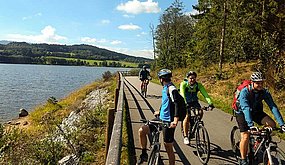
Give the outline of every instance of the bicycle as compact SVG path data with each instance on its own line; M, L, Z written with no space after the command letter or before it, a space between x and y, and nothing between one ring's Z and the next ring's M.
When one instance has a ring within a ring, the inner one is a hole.
M141 119L142 123L143 122L150 127L152 126L155 129L152 129L150 134L149 136L150 150L151 148L150 156L148 160L148 165L157 165L162 164L161 161L162 161L160 157L160 152L161 144L159 141L160 132L162 131L162 127L169 127L169 124L163 122L158 119L153 120L149 120Z
M187 135L189 139L192 139L192 137L195 137L196 147L197 152L199 159L202 164L207 164L209 160L210 154L210 142L208 133L206 128L205 127L200 115L203 111L203 110L207 111L208 109L208 107L204 107L200 109L192 107L187 107L190 113L192 112L195 115L190 115L190 124L189 131L188 135ZM183 132L183 124L181 128L182 130L182 135L184 135Z
M147 87L149 80L150 79L146 79L142 81L143 84L142 85L141 92L142 96L146 98L147 96Z
M251 165L255 164L262 163L265 165L284 165L285 163L285 154L282 150L278 148L277 143L277 142L272 141L272 128L268 127L264 127L256 132L251 132L249 140L249 147L248 154L249 164ZM239 144L241 139L239 129L237 126L234 126L231 131L230 139L233 151L237 160L239 160L241 155L240 154Z

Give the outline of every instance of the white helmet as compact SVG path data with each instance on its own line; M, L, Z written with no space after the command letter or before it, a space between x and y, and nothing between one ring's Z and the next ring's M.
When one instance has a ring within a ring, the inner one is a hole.
M251 80L251 81L255 82L260 81L264 81L265 79L264 80L263 76L261 72L253 72L250 78Z

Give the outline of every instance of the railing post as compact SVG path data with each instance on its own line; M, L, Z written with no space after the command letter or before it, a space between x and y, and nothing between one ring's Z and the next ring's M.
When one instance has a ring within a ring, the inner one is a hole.
M105 159L106 161L107 157L109 146L112 133L113 126L114 124L114 119L115 109L108 109L107 116L108 117L107 122L106 140L105 142L106 146L105 151Z

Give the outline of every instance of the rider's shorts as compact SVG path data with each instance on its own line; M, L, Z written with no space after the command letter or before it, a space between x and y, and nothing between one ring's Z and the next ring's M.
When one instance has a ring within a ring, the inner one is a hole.
M240 132L245 132L249 130L249 128L246 121L243 113L237 113L236 116L236 120L240 130ZM264 117L268 116L265 112L261 111L263 112L256 112L258 113L254 112L256 113L252 112L251 114L252 118L252 120L255 122L259 125L263 125L262 124L261 122Z
M170 143L174 142L174 136L175 128L173 128L163 127L163 134L164 142L166 143Z

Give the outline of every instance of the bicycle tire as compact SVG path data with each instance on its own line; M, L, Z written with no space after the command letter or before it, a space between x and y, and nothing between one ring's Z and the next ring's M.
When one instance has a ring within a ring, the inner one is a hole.
M208 133L206 129L203 125L199 124L197 127L196 134L195 133L196 141L196 148L199 159L202 164L207 164L209 160L210 154L210 142Z
M274 164L275 165L284 165L285 163L285 155L284 151L283 151L276 146L272 146L270 149L270 154L272 158L272 160ZM270 165L270 162L269 161L267 152L265 150L263 157L263 164L266 165Z
M239 160L241 156L240 151L240 146L239 148L240 140L241 140L239 128L236 126L234 126L231 131L230 138L231 145L233 153L237 160Z
M153 145L150 155L148 162L148 165L159 165L160 163L160 147L156 145Z

